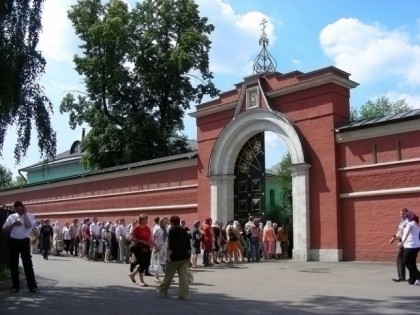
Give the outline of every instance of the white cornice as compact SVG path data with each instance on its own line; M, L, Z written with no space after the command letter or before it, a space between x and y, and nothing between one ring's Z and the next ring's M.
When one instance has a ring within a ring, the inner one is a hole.
M35 165L30 166L20 169L19 171L27 172L30 170L40 169L44 168L46 169L50 167L52 165L61 164L65 165L75 161L80 161L82 157L82 155L79 155L75 157L69 157L61 159L49 161L46 163L42 163Z
M234 101L229 103L223 104L219 104L211 106L198 110L195 112L189 113L189 116L196 118L202 117L229 110L234 109L235 109L237 102L238 101Z
M341 171L362 170L364 169L387 166L393 166L403 164L413 163L417 163L420 162L420 158L414 158L412 159L401 160L397 161L385 162L373 164L360 165L350 166L339 168L336 170Z
M64 216L70 216L92 214L113 214L121 212L133 212L156 211L170 210L187 209L197 209L197 204L186 204L184 205L180 205L158 206L146 207L124 208L98 209L96 210L81 210L54 212L41 212L37 213L37 212L33 213L38 219L40 215L41 216L45 217Z
M370 197L381 196L392 195L405 194L409 194L420 193L420 188L418 185L417 187L399 188L377 190L358 192L344 193L340 194L340 198L346 199L347 198L353 198Z
M420 131L420 124L418 119L414 120L400 122L396 122L392 123L392 121L385 125L376 126L349 131L336 131L336 143L342 143L373 138L415 131Z
M329 74L305 81L289 86L272 91L265 93L268 97L272 98L292 93L323 85L327 84L332 83L342 86L349 89L358 86L358 83L355 82L342 77L335 74Z
M335 74L327 74L322 76L295 84L287 87L281 88L277 90L266 92L267 97L271 98L299 91L308 89L314 87L332 83L348 88L353 88L359 85L355 82L342 77ZM219 104L208 107L189 114L192 117L197 118L228 110L236 108L237 101L236 101L222 105ZM257 77L253 81L249 81L245 82L247 86L259 81Z

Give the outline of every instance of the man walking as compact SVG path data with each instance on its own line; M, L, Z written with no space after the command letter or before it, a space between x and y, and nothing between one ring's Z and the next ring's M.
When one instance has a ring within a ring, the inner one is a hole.
M403 262L404 252L404 247L400 246L402 247L397 247L397 260L396 258L398 277L391 279L395 282L399 282L407 280L406 279L406 271L405 266ZM391 244L395 241L401 242L405 226L407 225L408 221L406 218L406 213L407 215L408 209L404 208L400 210L400 214L401 218L396 234L390 239L389 243Z
M51 246L51 241L53 238L53 229L50 224L50 220L49 219L45 219L44 224L41 228L40 231L40 239L42 246L43 259L48 260L48 256Z
M9 292L12 293L17 293L20 289L18 264L19 266L19 255L21 255L22 262L26 278L29 291L34 293L38 292L38 288L35 279L30 250L30 235L35 223L35 219L33 214L27 212L26 208L21 201L16 201L14 205L16 213L9 215L3 226L3 230L6 234L10 232L10 269L12 281L12 286Z
M159 294L163 297L167 296L169 288L174 276L175 272L177 272L179 276L179 286L178 297L183 300L188 299L189 289L188 268L190 263L191 251L191 245L188 233L180 224L180 219L177 215L170 218L171 228L168 234L168 242L167 261L164 278L158 289Z

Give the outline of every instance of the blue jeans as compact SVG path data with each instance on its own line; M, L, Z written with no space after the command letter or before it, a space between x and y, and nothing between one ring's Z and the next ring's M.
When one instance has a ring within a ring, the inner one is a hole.
M247 260L248 262L255 261L259 261L259 238L257 237L249 237L251 238L247 238Z

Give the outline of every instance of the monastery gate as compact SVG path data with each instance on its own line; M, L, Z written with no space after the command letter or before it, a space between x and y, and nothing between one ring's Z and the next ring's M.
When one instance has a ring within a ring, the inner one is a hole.
M198 106L192 116L196 118L198 150L191 153L121 166L66 178L38 183L22 187L0 191L0 203L9 205L21 199L38 219L47 218L64 222L77 218L97 216L101 222L123 217L128 221L142 213L148 213L151 217L179 215L191 226L194 220L208 217L225 222L235 216L235 167L239 167L238 156L249 140L266 131L271 131L279 135L286 145L292 160L293 206L293 259L302 261L309 260L333 261L350 260L373 261L394 261L396 247L387 244L397 227L399 210L403 207L419 209L420 191L420 110L353 124L349 123L350 90L358 85L349 79L349 75L333 66L307 73L296 71L289 73L267 72L248 77L232 90L221 94L219 98Z

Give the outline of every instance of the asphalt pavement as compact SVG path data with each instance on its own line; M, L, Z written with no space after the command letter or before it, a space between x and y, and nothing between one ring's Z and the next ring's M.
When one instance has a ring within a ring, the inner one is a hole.
M395 283L391 280L396 271L395 264L386 263L339 262L335 263L315 262L297 262L289 260L273 261L263 261L259 263L221 264L214 267L198 268L193 270L194 283L190 285L190 300L177 300L177 279L171 288L167 298L160 297L156 291L157 286L152 277L146 277L146 281L150 286L145 288L132 283L128 276L129 265L116 263L90 262L79 258L63 256L52 257L47 261L42 259L42 255L34 255L33 260L40 293L29 293L23 280L20 293L11 294L6 290L0 291L0 315L19 314L46 314L53 315L58 314L99 315L157 314L162 315L193 314L281 314L285 315L332 314L360 315L385 314L420 314L420 286L409 285L405 282Z

